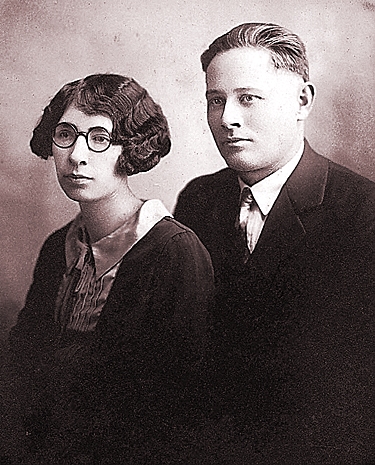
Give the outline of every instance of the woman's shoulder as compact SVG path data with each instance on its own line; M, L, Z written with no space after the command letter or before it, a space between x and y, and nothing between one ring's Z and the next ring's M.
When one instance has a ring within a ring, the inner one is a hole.
M167 216L161 219L157 225L157 232L163 237L167 240L173 237L182 235L183 237L187 236L188 237L192 236L197 237L196 235L190 228L176 220L173 216Z
M142 238L144 237L150 240L155 240L159 242L167 241L176 236L184 236L196 235L189 228L173 218L173 216L159 199L152 199L144 202L139 214L137 229L137 233L138 237Z
M190 228L176 220L170 216L162 219L154 228L150 237L151 241L158 244L156 248L160 251L164 253L168 250L170 251L174 251L182 256L194 255L198 254L202 256L208 256L208 253L204 246L196 234Z
M73 222L72 221L60 228L52 232L46 239L42 247L41 253L45 252L46 253L54 253L60 250L65 247L65 242L66 236Z

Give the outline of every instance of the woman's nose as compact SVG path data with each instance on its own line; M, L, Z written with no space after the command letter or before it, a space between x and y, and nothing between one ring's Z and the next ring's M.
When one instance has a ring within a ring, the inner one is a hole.
M224 109L222 115L222 126L226 128L237 127L241 127L242 125L242 117L240 109L235 103L228 101L226 101Z
M69 154L69 159L73 164L78 165L86 165L88 161L89 153L89 149L87 145L85 137L83 135L79 135Z

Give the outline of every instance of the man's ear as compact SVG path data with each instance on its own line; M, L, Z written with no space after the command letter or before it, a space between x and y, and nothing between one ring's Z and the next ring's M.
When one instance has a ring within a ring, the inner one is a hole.
M308 116L313 106L315 98L316 90L314 85L309 81L303 83L300 90L299 97L299 103L298 120L305 120Z

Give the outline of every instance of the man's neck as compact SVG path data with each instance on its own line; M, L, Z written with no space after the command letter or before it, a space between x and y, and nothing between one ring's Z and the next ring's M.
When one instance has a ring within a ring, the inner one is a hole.
M303 140L299 147L296 148L296 150L292 151L290 156L284 158L281 162L273 164L269 166L257 170L245 171L237 171L238 175L246 185L250 186L250 187L278 171L285 166L290 162L297 157L301 158L304 148L304 142Z

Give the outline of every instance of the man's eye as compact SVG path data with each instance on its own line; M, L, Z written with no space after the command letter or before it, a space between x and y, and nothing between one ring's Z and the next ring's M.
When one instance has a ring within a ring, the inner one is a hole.
M250 94L245 94L240 97L240 102L245 104L254 103L254 101L258 100L262 100L262 97L256 95Z
M242 95L240 100L245 103L249 103L254 101L256 97L254 95L248 94L244 94L246 95Z
M215 107L223 105L224 102L222 98L216 97L215 97L208 100L208 105L212 107Z

